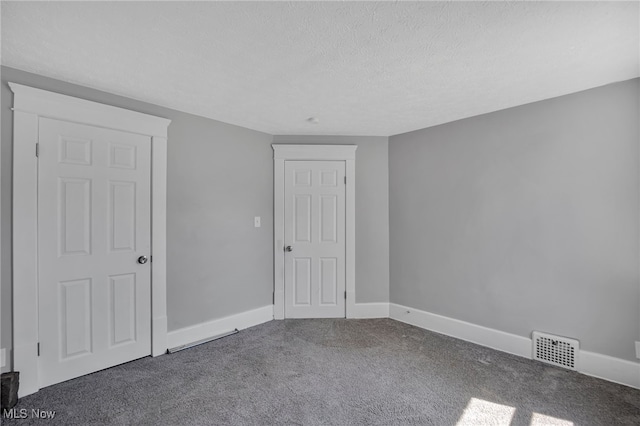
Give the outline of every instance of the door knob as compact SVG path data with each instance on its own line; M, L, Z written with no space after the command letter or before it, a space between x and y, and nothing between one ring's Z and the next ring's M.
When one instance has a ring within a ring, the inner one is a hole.
M285 251L290 252L292 252L293 249L291 245L285 247Z
M148 257L143 255L138 258L137 261L140 264L146 264L148 260Z

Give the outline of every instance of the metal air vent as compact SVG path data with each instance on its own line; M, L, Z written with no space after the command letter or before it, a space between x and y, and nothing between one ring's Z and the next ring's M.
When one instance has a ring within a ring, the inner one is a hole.
M572 339L540 332L534 331L532 336L533 350L533 359L572 370L577 370L579 347L579 341Z

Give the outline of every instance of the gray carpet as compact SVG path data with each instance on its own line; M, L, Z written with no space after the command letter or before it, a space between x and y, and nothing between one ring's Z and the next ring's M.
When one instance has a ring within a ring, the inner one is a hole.
M4 419L6 425L49 424L72 425L126 424L145 425L372 425L376 424L427 425L492 424L530 425L535 424L616 425L640 425L640 391L496 351L387 319L365 320L314 320L274 321L242 331L238 334L171 355L139 360L46 388L19 401L17 408L55 410L57 415L50 421L29 418L24 420Z

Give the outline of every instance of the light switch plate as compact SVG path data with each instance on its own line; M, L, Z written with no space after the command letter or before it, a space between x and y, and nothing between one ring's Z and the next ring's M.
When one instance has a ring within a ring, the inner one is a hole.
M256 216L255 218L254 216L254 227L258 228L261 227L261 218L260 216Z

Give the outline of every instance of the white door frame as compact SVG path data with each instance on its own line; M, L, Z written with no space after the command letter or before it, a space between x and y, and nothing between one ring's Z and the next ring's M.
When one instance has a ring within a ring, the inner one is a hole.
M311 145L273 144L274 156L274 313L274 319L284 319L284 275L285 266L284 245L285 226L284 222L285 196L285 161L289 160L310 161L345 161L345 168L347 181L345 206L346 210L345 268L346 278L345 282L346 292L346 318L355 318L355 152L358 145Z
M166 269L166 198L167 130L170 120L13 83L8 83L14 94L13 111L13 248L13 369L20 372L20 397L36 392L40 389L38 365L38 299L37 218L38 164L36 156L36 145L38 138L39 118L43 117L117 130L149 136L151 141L151 253L153 257L151 265L151 323L152 343L150 351L154 357L165 353L167 346Z

